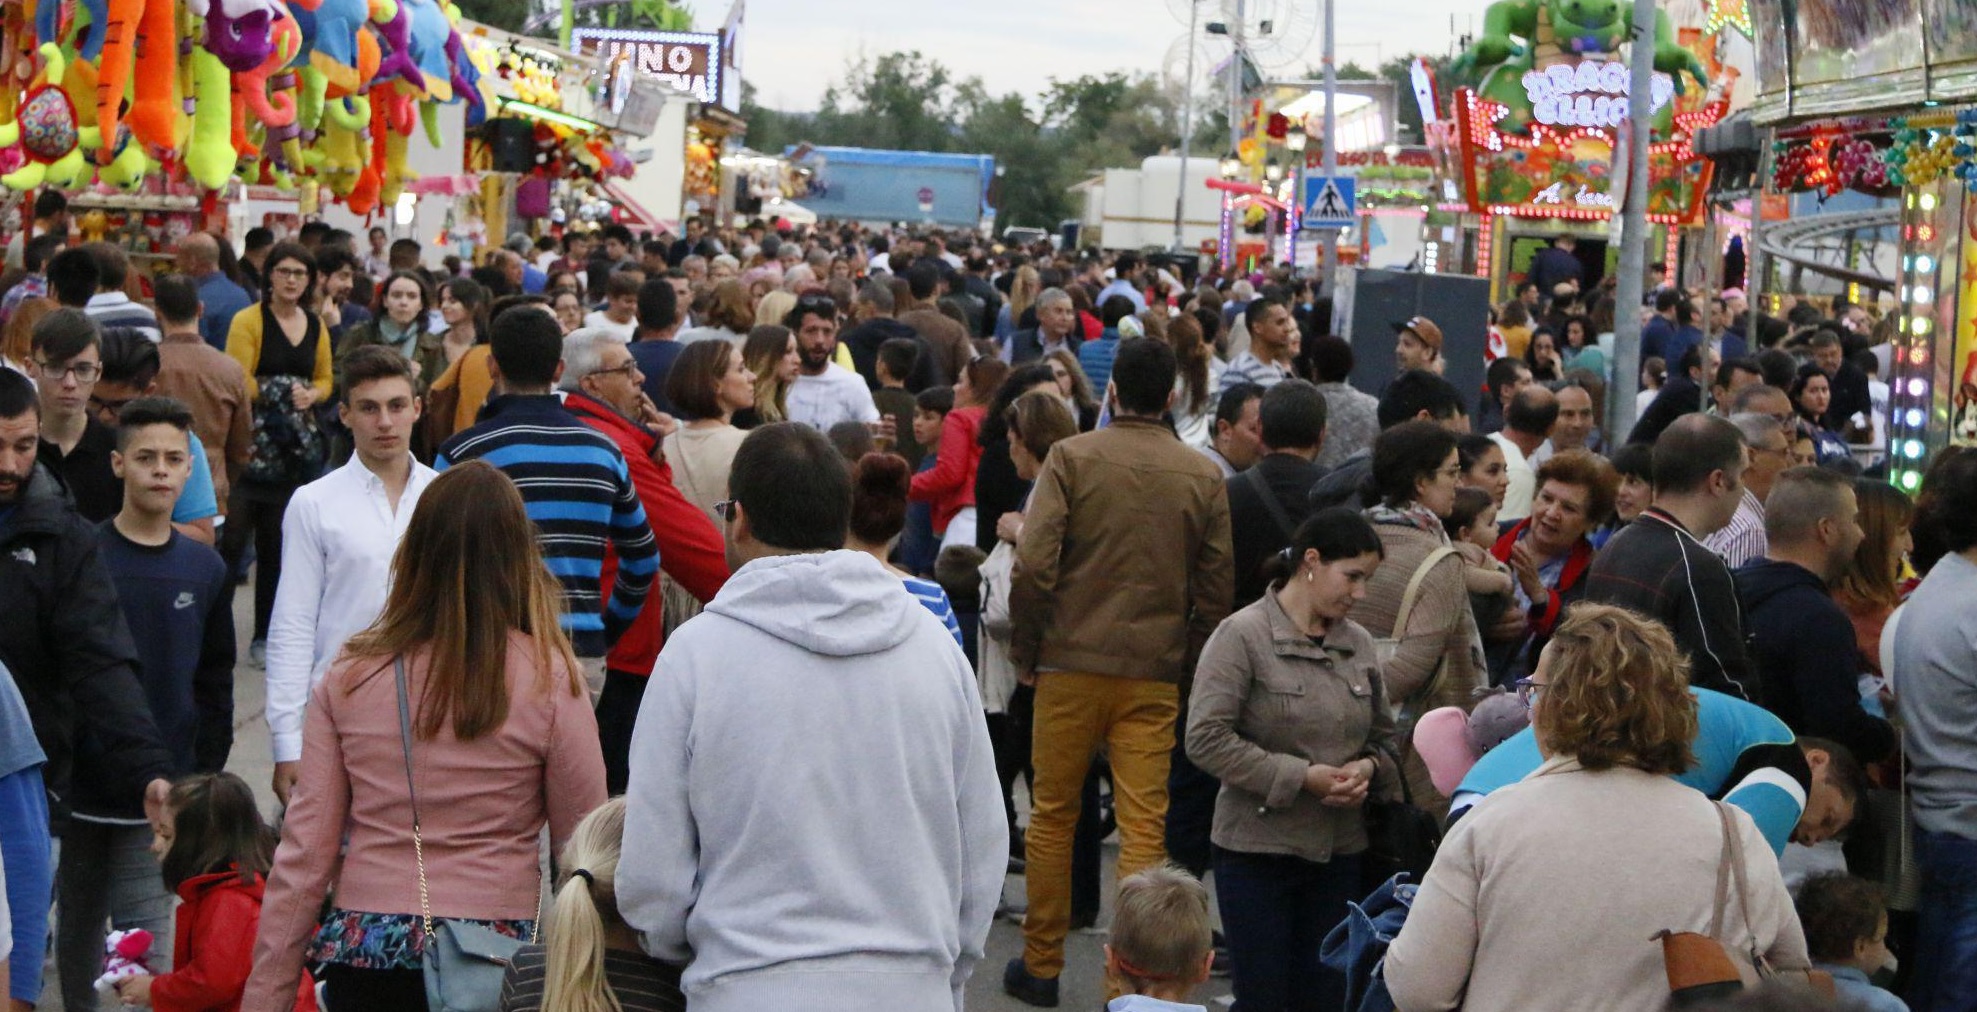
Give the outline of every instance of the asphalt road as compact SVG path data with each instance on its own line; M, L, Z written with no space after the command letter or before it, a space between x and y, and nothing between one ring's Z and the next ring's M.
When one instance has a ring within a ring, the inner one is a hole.
M262 670L248 662L247 653L252 626L252 585L240 588L234 600L240 652L235 674L235 741L227 768L255 788L265 815L272 821L278 808L271 789L272 759L265 713L265 688ZM1071 934L1066 944L1066 967L1060 983L1061 1008L1089 1012L1103 1010L1103 927L1112 914L1109 900L1101 914L1099 930ZM973 1009L1015 1012L1031 1007L1001 993L1000 980L1003 964L1023 951L1020 926L998 919L992 928L987 947L987 955L968 986L968 1006ZM1212 1009L1228 1007L1229 981L1217 978L1196 997ZM1116 840L1106 842L1103 895L1110 896L1114 887L1113 865L1117 852ZM51 965L39 1010L62 1010ZM1024 901L1024 882L1021 876L1010 876L1005 883L1005 898L1020 906ZM119 1006L107 1001L100 1012L117 1012Z

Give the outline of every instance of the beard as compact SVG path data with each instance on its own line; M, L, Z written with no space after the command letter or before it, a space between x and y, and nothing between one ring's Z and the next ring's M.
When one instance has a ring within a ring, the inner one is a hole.
M800 349L800 360L805 372L818 372L826 368L833 358L833 349L813 349L807 347Z

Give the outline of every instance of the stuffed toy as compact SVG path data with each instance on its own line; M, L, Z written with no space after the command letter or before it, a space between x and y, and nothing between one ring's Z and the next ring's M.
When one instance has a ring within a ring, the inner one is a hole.
M423 91L425 81L412 54L410 13L404 5L396 0L371 0L371 23L384 51L375 80L395 79L416 90Z
M72 188L83 171L86 159L85 148L93 149L100 141L95 126L83 127L79 110L61 82L69 65L58 46L51 42L40 46L43 69L17 105L15 120L0 124L0 168L7 169L0 182L12 189L25 190L47 185L65 189Z
M106 960L104 973L95 980L94 986L99 995L107 998L114 995L116 982L126 978L146 975L152 972L143 961L152 945L152 933L142 929L110 932L106 938Z
M144 144L159 149L177 149L182 118L173 83L178 79L180 45L177 10L179 5L173 0L144 0L143 13L138 24L137 50L134 65L135 82L134 98L126 119L134 136Z
M410 49L412 58L422 76L421 85L425 96L441 102L450 100L452 92L452 69L449 65L447 49L453 30L444 11L435 0L397 0L407 13L410 23Z
M359 37L364 34L361 29L370 16L368 0L321 0L315 11L316 29L309 56L310 66L322 75L329 85L347 94L358 89L364 80L359 55Z
M205 19L205 50L218 58L228 70L237 73L254 71L268 61L275 47L274 24L283 14L280 5L264 0L187 0L187 5L193 14Z
M98 160L105 160L97 172L97 179L104 184L134 192L141 187L144 178L153 164L144 151L144 145L136 140L131 129L120 130L116 146L106 146L98 151Z
M1470 770L1486 753L1528 726L1529 714L1523 702L1513 693L1495 693L1485 697L1466 714L1460 707L1443 707L1422 715L1417 721L1412 741L1437 790L1445 796L1452 795Z
M233 105L230 98L231 76L219 58L202 48L194 48L189 58L194 81L192 127L184 152L184 163L191 177L201 186L210 190L222 188L234 173L239 153L233 142Z

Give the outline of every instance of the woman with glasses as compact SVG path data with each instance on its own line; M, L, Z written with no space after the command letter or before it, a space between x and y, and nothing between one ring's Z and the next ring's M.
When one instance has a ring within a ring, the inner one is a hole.
M1369 845L1362 805L1370 793L1398 794L1398 745L1372 634L1348 617L1382 567L1383 542L1371 523L1351 508L1333 507L1306 519L1276 563L1276 576L1264 596L1222 622L1203 649L1189 700L1185 742L1189 759L1221 782L1212 829L1215 877L1240 1006L1244 1012L1342 1008L1345 1000L1345 975L1320 964L1318 954L1327 933L1347 914L1347 903L1361 896L1359 857Z
M1383 670L1387 696L1399 712L1401 741L1408 740L1414 717L1445 705L1467 706L1474 690L1483 683L1484 665L1480 638L1468 600L1461 554L1450 544L1442 521L1451 511L1463 473L1455 435L1433 422L1418 419L1384 430L1373 443L1370 480L1362 495L1368 506L1364 513L1379 536L1385 558L1350 617L1376 637L1392 640L1392 653ZM1447 806L1411 749L1404 749L1403 767L1414 802L1438 814ZM1400 615L1403 601L1411 597L1409 613Z
M1728 950L1762 956L1776 974L1797 975L1809 968L1805 942L1772 849L1749 816L1673 779L1696 765L1697 702L1688 685L1686 658L1664 626L1619 607L1578 604L1566 615L1522 690L1531 707L1537 747L1547 761L1511 790L1493 792L1471 808L1441 846L1400 932L1385 955L1384 977L1398 1008L1486 1011L1540 1008L1667 1009L1672 991L1658 931L1710 933L1718 907L1719 869L1728 870L1740 894L1726 899L1715 935Z
M256 553L253 638L249 654L258 665L264 656L267 631L281 569L282 518L289 500L298 487L318 476L326 458L326 446L314 420L313 407L330 399L333 389L332 341L322 318L306 307L318 279L316 260L303 246L282 242L273 247L262 264L266 283L262 301L236 313L229 328L226 353L244 367L253 415L254 439L248 465L233 485L220 547L230 572L237 572L250 540Z

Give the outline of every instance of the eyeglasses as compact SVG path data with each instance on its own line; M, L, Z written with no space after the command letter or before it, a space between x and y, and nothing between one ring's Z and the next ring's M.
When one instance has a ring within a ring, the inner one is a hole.
M66 377L71 375L80 383L93 383L101 377L101 363L91 362L71 362L66 365L58 366L37 360L35 364L42 379L54 382L60 382Z
M1528 677L1517 679L1514 683L1519 699L1529 710L1533 708L1541 692L1548 687L1548 683L1539 683Z
M271 275L275 277L293 280L298 279L306 279L310 273L306 268L298 267L277 267L271 271Z
M730 499L718 501L713 504L713 512L724 522L730 522L733 518L734 509L738 500Z
M634 360L615 368L595 370L591 375L603 375L624 374L628 375L636 371L638 367L636 361Z

